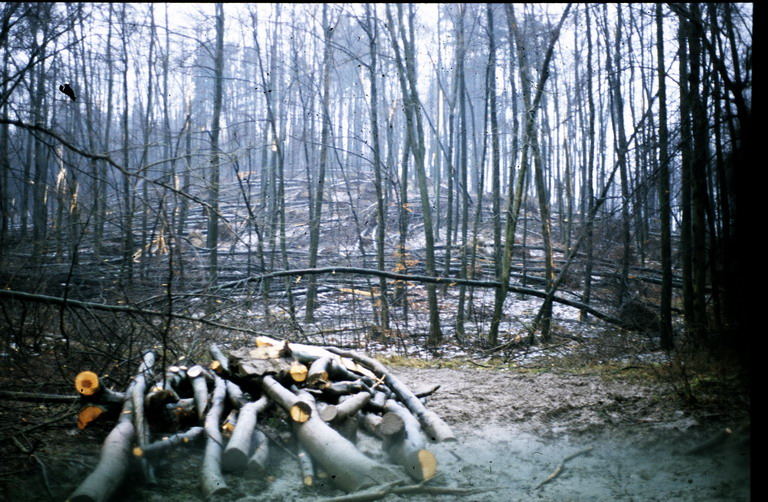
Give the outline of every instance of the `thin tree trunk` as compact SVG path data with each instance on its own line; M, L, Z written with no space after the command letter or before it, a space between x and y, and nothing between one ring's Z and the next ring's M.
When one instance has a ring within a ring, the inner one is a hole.
M332 42L333 28L328 17L327 4L323 4L322 25L324 32L323 73L323 82L321 102L321 110L322 118L320 156L316 184L314 188L313 203L310 207L309 254L309 267L314 268L317 264L317 260L326 171L328 162L328 157L331 128L331 111L329 106L330 98L330 84L332 57ZM304 322L308 323L313 322L317 288L315 277L308 277Z
M671 311L672 291L672 284L670 196L669 150L668 141L666 95L666 74L664 60L664 42L662 4L656 4L657 46L657 66L659 85L659 161L660 167L659 172L658 193L660 210L662 286L660 305L660 333L662 349L670 350L673 346L672 315Z
M369 74L370 108L369 112L372 140L374 179L377 209L376 237L377 266L378 270L385 270L385 242L387 222L387 208L385 204L382 171L382 166L378 119L378 61L377 57L378 45L378 28L377 21L372 13L376 9L375 4L367 3L365 7L366 11L366 20L363 28L368 36L370 53ZM380 327L386 333L389 329L389 307L387 295L387 280L382 277L379 282L380 304Z
M214 90L213 115L211 125L211 156L209 176L208 199L209 208L208 215L207 238L206 246L209 252L208 277L210 284L217 282L218 272L218 237L220 165L220 122L223 96L224 20L223 3L216 3L216 41L214 61Z

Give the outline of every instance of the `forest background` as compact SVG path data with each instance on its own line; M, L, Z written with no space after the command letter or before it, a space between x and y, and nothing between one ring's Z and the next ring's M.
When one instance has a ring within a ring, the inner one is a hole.
M594 332L606 326L643 332L658 349L714 354L746 369L750 343L744 326L743 189L752 157L752 4L200 4L5 3L0 10L1 83L0 90L0 259L3 365L20 366L43 354L56 360L54 373L67 380L84 363L116 370L143 346L160 346L166 359L193 354L215 337L266 333L293 339L390 346L407 354L426 348L436 355L448 345L488 355L572 335L568 322ZM578 316L558 320L559 306L574 308ZM68 82L73 98L59 90Z

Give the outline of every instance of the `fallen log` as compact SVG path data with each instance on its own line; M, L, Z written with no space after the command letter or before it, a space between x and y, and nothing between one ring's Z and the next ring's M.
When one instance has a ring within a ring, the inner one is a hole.
M244 404L240 409L238 421L223 453L222 460L222 471L229 472L244 470L247 466L250 456L253 436L255 432L258 414L264 411L270 402L265 395L257 401Z
M270 375L265 375L261 382L264 393L286 411L294 422L303 423L310 419L313 411L308 403L299 399L296 395L282 385Z
M228 358L217 344L211 344L209 348L209 352L212 358L212 362L210 368L215 372L219 373L218 369L224 372L229 372L229 363Z
M332 361L332 357L324 356L326 357L321 357L312 362L308 369L307 382L307 386L318 386L323 387L328 385L329 375L329 367Z
M201 422L204 420L208 406L208 398L209 394L208 387L208 382L209 376L203 367L199 365L195 365L187 370L187 376L190 380L192 386L194 399L196 406L198 418Z
M214 496L221 495L230 492L222 473L221 464L223 437L219 425L223 412L226 393L226 381L214 375L214 386L209 409L205 416L204 428L207 439L205 447L201 472L201 484L204 495L208 499Z
M136 435L136 440L140 448L144 448L149 443L150 437L150 432L146 417L144 404L149 381L152 377L153 366L149 366L145 370L140 372L134 377L134 381L130 393L130 399L132 400L133 412L133 419ZM151 483L155 482L154 470L150 464L144 459L140 459L139 463L146 480Z
M328 474L336 486L346 491L356 491L367 487L401 479L394 470L371 459L358 450L355 445L331 427L318 416L314 398L308 392L302 391L299 397L309 406L312 411L308 420L296 425L296 434L301 444L312 457Z
M353 351L346 351L329 346L329 351L352 359L366 366L374 372L378 378L381 378L406 406L418 419L430 439L437 442L450 441L457 440L451 429L437 414L425 407L416 395L396 377L389 372L379 361Z
M158 441L147 444L144 448L137 446L133 448L132 452L135 457L156 458L172 447L182 445L190 445L199 439L203 437L204 433L203 427L195 426L186 431L167 436Z
M310 456L303 447L300 447L297 453L302 479L303 486L310 487L314 484L314 478L315 474L314 469L314 465Z
M101 403L107 403L122 404L125 398L125 394L114 391L102 385L97 374L90 371L83 371L77 374L74 381L77 392L85 399L90 402Z
M385 406L387 413L383 418L381 427L387 425L386 417L397 416L402 423L402 428L398 426L396 430L388 430L383 443L383 448L394 462L404 467L409 476L418 481L424 481L433 478L437 471L437 460L433 453L426 449L419 422L406 408L393 400L388 400Z
M171 366L163 375L163 377L154 382L146 396L145 400L145 404L147 411L147 416L151 419L161 418L168 403L176 403L180 398L175 388L179 386L186 375L176 366Z
M334 420L339 421L345 420L347 418L353 416L365 406L371 400L371 393L363 391L349 396L345 399L341 400L339 404L335 406L336 410L336 415Z
M269 451L269 443L268 439L264 433L257 429L256 429L253 434L252 438L253 452L248 460L247 465L245 470L246 476L251 477L261 476L266 472L268 463Z
M133 403L132 399L126 399L117 424L106 438L103 444L98 464L88 477L81 483L68 500L72 502L99 502L108 500L122 482L128 469L131 456L131 443L135 435L135 431L132 419L133 411ZM143 357L138 373L140 375L151 370L155 361L155 352L147 352ZM130 395L137 380L133 379L125 395Z
M229 411L221 426L222 433L225 438L230 438L238 422L239 418L239 408L234 408Z
M108 408L106 406L99 404L88 404L79 411L77 419L77 425L78 429L83 430L92 422L107 412L108 412Z
M194 398L183 398L174 403L170 403L166 404L163 419L162 429L170 431L176 431L183 428L187 425L193 425L199 423L196 406Z

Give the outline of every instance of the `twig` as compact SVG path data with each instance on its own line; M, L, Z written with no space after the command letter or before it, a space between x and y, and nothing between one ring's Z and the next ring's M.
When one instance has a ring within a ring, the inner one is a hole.
M332 498L323 499L322 502L361 502L377 500L383 498L392 493L395 487L403 481L398 480L392 482L377 486L364 490Z
M420 483L409 485L400 486L403 481L395 481L356 492L336 497L325 499L321 502L364 502L378 500L391 494L402 495L420 493L418 494L441 495L469 495L497 489L497 487L477 488L473 488L467 489L442 486L435 486L427 484L437 478L431 478Z
M571 454L567 456L560 462L552 473L545 479L538 484L534 489L539 489L545 484L555 479L562 471L566 462L580 455L590 452L594 447L588 447Z

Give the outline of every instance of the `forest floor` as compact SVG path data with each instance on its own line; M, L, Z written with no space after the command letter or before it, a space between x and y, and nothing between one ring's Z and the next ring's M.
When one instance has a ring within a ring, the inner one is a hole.
M524 501L748 501L751 497L749 400L728 388L728 380L699 374L687 382L697 397L695 404L680 399L680 380L663 373L668 366L655 354L605 359L581 343L582 353L546 350L522 364L496 359L443 358L430 360L380 356L390 369L416 392L437 384L441 386L426 404L453 426L458 442L431 445L439 464L436 483L454 487L489 489L471 496L409 496L410 500ZM112 424L98 421L81 432L74 424L75 408L2 402L0 406L0 500L63 500L95 466L102 441ZM273 476L261 481L227 474L231 493L224 501L318 500L341 494L320 478L312 488L302 488L297 463L275 447ZM146 487L136 475L126 483L115 500L168 502L202 500L198 478L203 451L185 450L171 453L158 470L159 484ZM359 448L375 456L378 449L372 440L360 433ZM401 500L393 494L382 500Z

